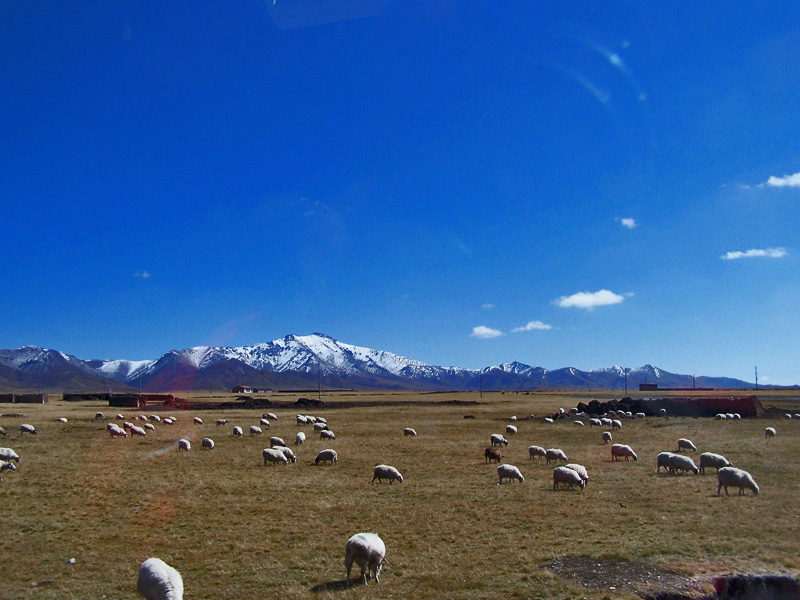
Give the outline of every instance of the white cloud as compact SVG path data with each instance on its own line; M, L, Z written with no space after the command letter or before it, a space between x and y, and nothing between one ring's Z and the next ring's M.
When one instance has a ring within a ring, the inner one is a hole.
M552 329L552 326L536 319L535 321L529 321L526 325L512 329L511 331L512 333L529 331L536 330L548 330Z
M482 325L474 327L470 336L480 339L489 339L501 336L504 334L501 331L494 329Z
M617 218L616 220L621 223L623 227L632 229L638 226L638 224L634 218Z
M564 308L569 308L573 307L591 310L598 306L603 306L617 304L624 301L625 296L614 293L608 290L603 289L593 293L587 292L580 292L567 296L558 297L554 302L558 306Z
M486 310L490 310L494 309L496 305L491 303L485 303L482 305L482 309Z
M143 279L147 279L151 277L151 273L145 270L143 270L134 274L134 278L135 277Z
M724 260L732 260L744 258L762 257L769 258L780 258L785 256L788 252L783 248L769 248L765 249L752 249L745 251L730 251L720 257Z
M782 177L770 176L764 185L771 187L800 187L800 172L790 175L785 175Z

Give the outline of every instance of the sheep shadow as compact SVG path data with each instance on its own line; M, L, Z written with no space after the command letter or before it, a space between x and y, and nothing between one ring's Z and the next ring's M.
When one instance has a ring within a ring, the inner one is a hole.
M348 587L348 581L346 580L326 582L316 585L311 588L312 592L316 593L328 591L344 591L354 586L364 586L362 579L360 577L355 579L351 579Z

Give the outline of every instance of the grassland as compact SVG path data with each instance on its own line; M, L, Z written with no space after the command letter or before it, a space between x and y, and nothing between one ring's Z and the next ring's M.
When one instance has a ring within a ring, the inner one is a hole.
M329 395L346 408L302 410L325 416L338 438L327 443L294 422L295 409L276 409L279 419L263 437L231 438L231 426L256 424L261 411L174 411L180 421L171 427L160 425L144 439L109 439L104 425L117 411L98 402L38 405L0 405L0 423L9 434L0 444L14 448L22 457L18 471L3 473L0 548L3 566L0 598L134 598L137 566L148 556L158 556L182 571L187 599L258 598L416 598L508 599L513 598L630 598L647 586L610 573L611 564L652 574L647 582L657 589L659 575L667 571L704 580L713 575L740 572L800 572L797 541L800 537L800 422L755 420L721 423L708 419L678 418L625 421L614 440L632 445L640 461L613 463L598 430L562 422L551 425L523 419L503 454L525 474L525 483L497 485L496 466L484 464L483 451L492 432L503 432L509 416L541 415L578 402L568 394L484 394L480 404L447 404L447 400L478 401L478 394L349 394ZM761 495L717 497L715 475L672 477L655 473L655 456L661 450L674 450L679 437L691 438L701 451L719 452L753 474L761 487ZM379 585L344 587L344 543L358 531L375 531L386 541L388 562ZM592 479L584 492L552 491L552 468L527 459L528 445L563 448L573 462L585 464ZM263 467L261 453L272 434L290 441L301 428L309 438L297 451L298 463L285 467ZM393 464L404 473L404 484L370 484L372 468L379 463ZM542 565L575 558L590 566L563 578ZM324 447L336 448L340 459L336 466L314 466L313 457ZM194 441L191 453L179 453L173 446L181 436ZM36 424L38 436L19 436L19 423ZM207 435L216 441L215 451L201 451L199 441ZM779 436L765 441L764 426L775 425ZM415 427L419 436L405 439L402 427ZM222 428L213 424L221 416L232 421ZM205 426L192 425L195 413L203 418ZM98 409L107 414L104 422L93 418ZM120 411L127 415L157 411Z

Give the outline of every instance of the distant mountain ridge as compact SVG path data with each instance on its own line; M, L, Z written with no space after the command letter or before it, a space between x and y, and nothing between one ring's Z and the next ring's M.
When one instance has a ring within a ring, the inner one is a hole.
M0 389L34 389L66 391L135 390L154 392L177 390L228 390L236 385L245 384L261 389L313 389L320 385L327 389L402 389L426 391L455 390L517 391L543 389L624 389L625 368L618 366L588 371L567 367L554 370L512 362L476 370L430 365L389 352L342 343L324 334L315 333L307 336L290 335L271 342L239 347L199 346L181 350L171 350L155 360L83 360L59 351L27 346L12 350L0 350ZM695 377L671 373L650 365L627 370L628 389L635 389L643 382L656 383L661 387L753 387L749 382L725 377Z

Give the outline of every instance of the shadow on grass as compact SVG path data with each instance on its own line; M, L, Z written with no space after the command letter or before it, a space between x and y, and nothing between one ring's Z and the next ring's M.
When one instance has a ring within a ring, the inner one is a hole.
M327 591L343 591L347 589L351 586L363 586L363 581L359 578L350 580L350 586L348 586L347 580L337 581L322 583L312 587L310 591L317 593Z

